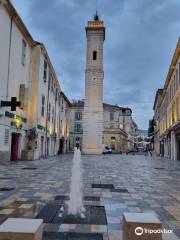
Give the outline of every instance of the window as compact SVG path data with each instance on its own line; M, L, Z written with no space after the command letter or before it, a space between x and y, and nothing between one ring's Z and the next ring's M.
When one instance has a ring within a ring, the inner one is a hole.
M180 84L180 62L179 64L179 86Z
M93 51L93 60L97 60L97 51Z
M75 120L82 120L82 112L75 112Z
M114 112L110 112L110 121L113 121L114 119Z
M10 133L9 129L5 129L4 142L4 143L6 146L9 142L9 133Z
M51 104L49 102L48 113L48 119L50 122L51 116Z
M41 116L44 117L45 109L45 96L42 96L42 105L41 112Z
M22 41L22 51L21 62L24 67L26 60L26 43L23 39Z
M55 91L54 90L54 84L52 79L51 86L51 92Z
M61 112L65 111L64 110L64 101L62 97L61 105L62 103L61 108Z
M55 119L54 118L54 107L52 110L52 123L53 123Z
M176 76L175 74L176 78L176 90L178 87L178 69L176 69Z
M81 132L81 128L82 130L81 125L80 123L76 123L75 126L75 132L79 132L77 133Z
M43 77L45 83L47 79L47 62L48 61L44 60L44 72Z
M52 79L50 71L49 72L49 77L48 82L49 80L48 85L48 91L50 89L51 85L51 81Z
M24 109L25 105L25 101L26 93L25 84L20 84L19 89L19 100L21 103L21 104L20 108L23 109Z

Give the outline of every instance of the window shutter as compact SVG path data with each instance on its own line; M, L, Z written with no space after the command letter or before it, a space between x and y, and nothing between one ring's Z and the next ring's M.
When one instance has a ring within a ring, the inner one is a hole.
M21 103L21 107L19 108L24 109L25 103L25 84L20 84L19 93L19 100Z

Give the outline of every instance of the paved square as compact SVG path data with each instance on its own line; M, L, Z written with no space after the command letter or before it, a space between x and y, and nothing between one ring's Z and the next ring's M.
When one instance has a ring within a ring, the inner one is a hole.
M141 155L129 156L123 155L89 156L82 155L84 171L83 178L83 190L84 196L89 196L84 199L85 204L104 206L106 211L108 225L84 225L51 224L45 224L45 232L61 233L71 227L72 231L97 233L102 233L107 240L107 231L110 240L119 240L122 234L122 216L123 212L155 212L162 222L165 229L169 230L173 229L175 234L166 234L164 239L178 240L180 237L180 162L174 162L163 158L149 157ZM12 191L0 191L0 224L10 217L13 218L35 218L45 205L55 201L59 204L68 199L70 188L70 184L72 161L73 155L69 154L58 157L49 159L43 159L32 162L8 162L0 160L1 167L0 170L0 189L12 188ZM92 184L99 184L94 186L104 186L104 184L112 184L114 188L99 188L92 187ZM90 198L93 196L97 198Z

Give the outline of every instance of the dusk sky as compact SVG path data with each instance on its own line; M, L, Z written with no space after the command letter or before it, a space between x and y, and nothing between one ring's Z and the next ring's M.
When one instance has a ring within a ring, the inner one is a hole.
M162 88L165 80L172 57L174 51L180 34L180 0L99 0L98 8L101 18L105 22L106 28L106 38L104 48L104 69L105 73L104 86L104 102L132 108L133 113L133 117L139 128L148 129L148 120L152 118L154 98L157 88ZM70 100L84 98L84 93L86 49L86 43L85 26L88 20L91 20L96 8L95 0L12 0L14 5L34 39L40 42L44 42L61 84L62 89Z

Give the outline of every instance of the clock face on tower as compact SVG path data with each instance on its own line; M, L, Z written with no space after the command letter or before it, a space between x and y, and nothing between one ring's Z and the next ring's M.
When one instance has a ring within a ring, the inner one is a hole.
M92 81L96 81L97 79L96 75L95 77L94 75L92 78Z

